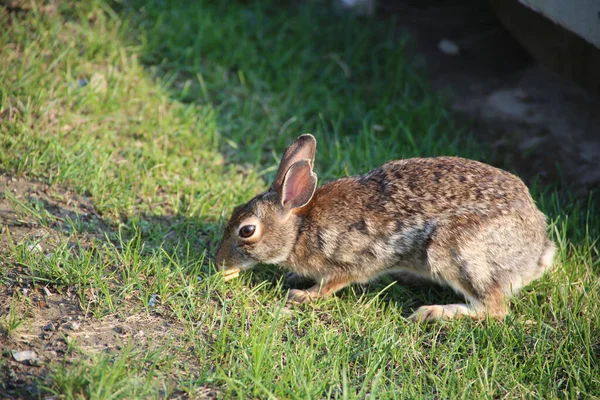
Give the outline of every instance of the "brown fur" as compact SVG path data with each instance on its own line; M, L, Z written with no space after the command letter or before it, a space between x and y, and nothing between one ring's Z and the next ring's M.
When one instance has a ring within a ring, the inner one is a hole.
M414 319L423 320L464 316L502 318L507 312L506 303L511 294L541 275L552 263L554 244L547 238L545 217L536 207L526 187L520 179L509 173L479 162L455 157L417 158L389 162L365 175L340 179L316 188L316 175L307 176L306 165L312 166L316 144L311 135L302 135L286 152L273 188L234 210L218 252L217 261L229 268L248 268L258 263L275 263L300 275L314 279L318 284L306 291L291 290L290 300L305 301L328 295L353 282L366 282L383 274L404 271L450 286L469 300L469 305L423 306L414 315ZM245 220L260 224L260 236L246 240L241 240L236 231ZM294 199L285 199L281 188L286 183L299 195ZM290 210L283 204L293 204L297 207Z

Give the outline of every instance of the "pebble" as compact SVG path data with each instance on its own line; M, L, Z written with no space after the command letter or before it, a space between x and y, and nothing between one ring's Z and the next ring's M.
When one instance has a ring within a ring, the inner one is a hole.
M115 331L120 334L122 335L126 335L130 333L131 333L132 329L129 326L123 325L115 328Z
M53 334L49 332L45 332L41 334L41 338L44 340L50 340L48 339L52 338Z
M26 350L24 351L14 351L13 350L12 355L15 361L19 362L23 362L32 360L37 359L37 355L35 351L30 350Z
M460 54L460 49L458 45L454 41L447 39L443 39L442 38L438 44L438 47L439 51L445 55L452 56L456 56Z
M64 325L65 328L71 330L75 330L79 329L80 325L80 323L75 321L72 321L65 324Z
M42 247L39 243L37 244L31 244L27 246L27 251L31 253L40 252L44 251L43 250Z
M156 306L158 299L159 301L159 296L156 294L152 294L149 299L148 304L149 307L153 307Z
M51 322L47 324L42 328L42 329L47 332L51 332L56 330L56 326Z

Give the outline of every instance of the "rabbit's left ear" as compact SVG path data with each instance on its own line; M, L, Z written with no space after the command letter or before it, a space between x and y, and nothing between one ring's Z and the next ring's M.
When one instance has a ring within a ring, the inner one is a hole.
M286 150L283 155L274 181L272 185L273 190L279 192L284 182L287 173L290 169L292 165L301 160L307 160L309 165L310 170L312 170L314 166L314 161L316 149L316 139L310 134L304 134L297 138Z
M284 177L281 188L278 192L281 204L286 212L289 212L293 209L302 207L308 204L312 198L317 186L317 175L312 171L312 167L309 160L305 159L296 162L288 169Z

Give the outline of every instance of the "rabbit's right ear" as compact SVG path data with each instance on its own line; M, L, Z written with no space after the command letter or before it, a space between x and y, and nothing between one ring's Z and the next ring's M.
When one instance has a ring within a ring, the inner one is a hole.
M278 171L272 186L273 189L278 192L280 191L287 173L293 164L301 160L308 160L309 165L311 172L314 166L314 161L316 149L316 139L310 134L303 134L294 141L286 150L283 155L279 166Z
M312 198L317 186L317 175L312 171L312 167L309 160L301 160L296 162L289 168L284 177L283 183L279 194L280 202L287 214L293 209L302 207L309 203Z

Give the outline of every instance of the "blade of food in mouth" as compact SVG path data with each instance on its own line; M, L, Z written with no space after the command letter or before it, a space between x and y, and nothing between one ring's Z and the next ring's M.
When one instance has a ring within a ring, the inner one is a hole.
M229 269L225 271L224 272L224 281L228 281L236 278L239 277L240 271L239 269Z

